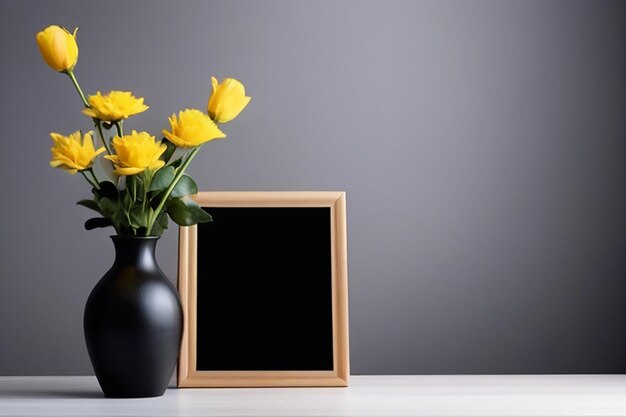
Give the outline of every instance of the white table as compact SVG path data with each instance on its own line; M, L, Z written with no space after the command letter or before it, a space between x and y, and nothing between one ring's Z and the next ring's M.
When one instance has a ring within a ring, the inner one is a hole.
M352 376L350 388L168 389L163 397L147 399L104 399L94 377L0 377L0 416L274 416L536 416L626 416L626 375L544 375L540 376Z

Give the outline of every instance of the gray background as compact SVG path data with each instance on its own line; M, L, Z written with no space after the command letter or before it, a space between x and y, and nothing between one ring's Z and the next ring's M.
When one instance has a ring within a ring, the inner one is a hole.
M160 133L171 113L185 107L204 108L210 89L210 74L243 79L253 100L238 120L225 127L229 139L210 143L190 169L203 190L346 190L348 198L351 362L353 374L455 373L626 372L625 212L626 3L603 1L426 1L255 2L139 1L120 2L68 1L41 2L12 0L0 2L1 34L0 156L2 246L0 252L0 374L91 374L82 334L82 310L89 291L113 261L108 231L85 232L81 225L90 213L73 202L90 194L82 179L48 167L51 130L66 133L91 127L67 78L54 73L42 62L35 44L35 33L50 23L79 28L80 57L76 73L86 91L128 89L145 98L151 109L127 122L126 127ZM159 260L166 273L175 279L177 240L173 229L160 242Z

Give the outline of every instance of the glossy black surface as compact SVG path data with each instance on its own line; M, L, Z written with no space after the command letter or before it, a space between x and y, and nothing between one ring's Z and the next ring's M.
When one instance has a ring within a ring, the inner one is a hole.
M93 289L86 303L84 318L85 339L92 364L102 390L107 397L151 397L163 395L174 369L179 352L182 329L182 311L177 292L158 266L155 259L155 249L158 238L141 238L113 236L116 254L115 263Z
M205 208L213 216L213 222L198 225L197 304L197 370L333 370L332 333L332 307L330 218L330 208L314 207L274 208Z

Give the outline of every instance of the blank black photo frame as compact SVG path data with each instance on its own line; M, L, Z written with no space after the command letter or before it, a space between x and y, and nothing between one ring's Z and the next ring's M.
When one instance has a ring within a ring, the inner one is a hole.
M213 222L180 229L179 254L179 289L185 314L185 326L178 370L178 387L282 386L347 386L349 370L348 359L348 332L345 192L202 192L193 197L213 218Z

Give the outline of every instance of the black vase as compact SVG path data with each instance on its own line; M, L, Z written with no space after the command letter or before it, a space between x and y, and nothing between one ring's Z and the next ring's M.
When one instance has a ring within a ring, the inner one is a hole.
M158 237L138 237L112 236L116 254L114 265L96 285L87 300L84 316L84 330L87 349L96 375L105 396L120 398L147 397L162 396L167 387L175 367L180 348L183 320L181 304L176 290L156 263L155 250Z

